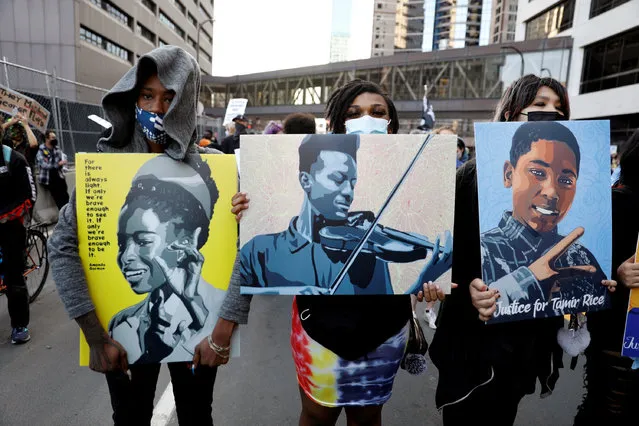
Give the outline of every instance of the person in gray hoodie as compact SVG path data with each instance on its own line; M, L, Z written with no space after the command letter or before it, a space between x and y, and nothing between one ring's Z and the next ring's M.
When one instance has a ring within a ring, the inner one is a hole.
M115 85L102 101L107 120L113 124L111 133L98 141L97 152L118 153L164 153L174 160L190 163L197 155L196 111L200 86L200 74L197 62L193 57L180 48L173 46L164 46L145 54ZM52 273L60 296L70 317L78 323L89 345L90 351L89 365L92 370L105 374L109 389L113 411L113 420L116 425L149 425L152 417L155 392L160 364L128 365L126 350L107 333L100 323L88 291L85 274L79 254L76 209L76 195L74 191L68 204L61 210L58 224L48 244ZM217 369L201 366L192 371L189 362L168 363L172 382L178 420L181 425L212 425L212 396ZM233 212L241 211L243 197L235 196L233 204L241 203Z

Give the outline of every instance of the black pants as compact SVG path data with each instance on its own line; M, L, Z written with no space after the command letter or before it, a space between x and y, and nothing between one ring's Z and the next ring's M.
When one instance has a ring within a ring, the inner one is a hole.
M492 426L512 426L516 418L519 404L524 395L524 391L512 389L507 380L499 381L496 374L493 380L489 383L477 389L473 392L464 400L455 404L447 406L443 408L443 422L445 426L465 426L475 424L489 424ZM477 413L486 413L488 417L482 417Z
M639 401L639 370L631 370L632 359L621 357L619 353L593 349L588 349L586 353L586 364L584 372L584 381L585 393L574 422L574 426L591 425L625 425L636 424L636 406Z
M0 224L0 247L3 256L2 269L4 276L4 282L7 287L6 294L8 301L8 309L12 328L21 327L26 327L29 323L29 297L23 274L25 267L26 233L26 229L20 221L13 220L6 223Z
M113 418L115 426L141 426L150 425L153 412L153 405L158 377L161 365L157 364L130 365L131 379L124 372L106 373L113 411ZM178 421L180 425L200 425L204 426L213 425L212 412L213 388L218 368L198 367L193 375L188 363L168 363L176 406Z
M60 209L69 202L68 188L65 179L59 176L58 170L50 170L49 185L44 185L49 191L54 199L54 200L59 210Z

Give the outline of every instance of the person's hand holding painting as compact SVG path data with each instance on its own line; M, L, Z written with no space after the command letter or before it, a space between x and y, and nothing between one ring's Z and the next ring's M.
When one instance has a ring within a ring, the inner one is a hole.
M231 342L231 338L234 330L237 325L236 323L223 318L219 318L210 337L211 343L209 345L209 337L205 338L196 346L194 356L192 361L195 368L200 365L210 367L215 367L221 365L227 364L229 360Z
M480 320L485 321L489 321L497 308L497 301L500 296L499 291L495 289L490 289L481 279L477 278L470 283L469 289L473 306L478 310Z
M249 203L250 199L249 199L247 194L242 192L238 192L233 196L231 201L232 207L231 212L235 215L237 224L239 223L242 217L242 212L249 208Z
M634 254L617 268L617 276L625 286L631 289L635 288L639 288L639 264L635 262L635 256Z
M417 301L420 302L427 301L425 302L442 301L445 299L446 295L441 287L437 284L431 281L423 284L423 290L420 290L417 294ZM451 289L455 289L459 286L455 283L451 283Z

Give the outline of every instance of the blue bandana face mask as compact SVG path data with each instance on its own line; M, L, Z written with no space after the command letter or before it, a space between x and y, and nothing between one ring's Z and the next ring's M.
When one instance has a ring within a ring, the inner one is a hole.
M363 116L355 119L350 119L345 122L346 134L388 134L388 126L391 121L372 117L368 115Z
M165 145L168 141L166 133L163 126L163 120L164 114L161 115L143 110L136 105L136 120L140 125L145 136L148 140L160 145Z

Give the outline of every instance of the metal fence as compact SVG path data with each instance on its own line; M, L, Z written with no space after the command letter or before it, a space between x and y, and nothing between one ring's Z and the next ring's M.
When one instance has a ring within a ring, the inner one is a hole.
M26 95L32 98L38 102L51 113L48 126L55 131L60 147L67 156L70 164L74 162L75 152L95 152L97 141L104 131L103 127L88 119L89 115L94 114L100 117L105 118L101 100L108 90L103 88L93 86L73 81L57 76L55 71L38 70L8 62L4 56L0 62L0 83L8 88ZM200 116L197 121L198 135L202 135L205 129L215 130L220 126L221 118L215 118ZM33 129L40 142L44 142L44 136L38 130ZM7 117L0 111L3 120Z
M87 118L91 113L104 118L104 113L99 101L108 90L58 77L55 71L38 70L9 62L3 57L0 63L2 74L0 78L0 83L13 90L29 96L37 101L51 113L48 126L55 131L61 148L68 157L69 162L72 163L76 152L92 152L96 150L96 142L104 129L100 126ZM40 132L34 129L36 135L42 143L44 138Z

